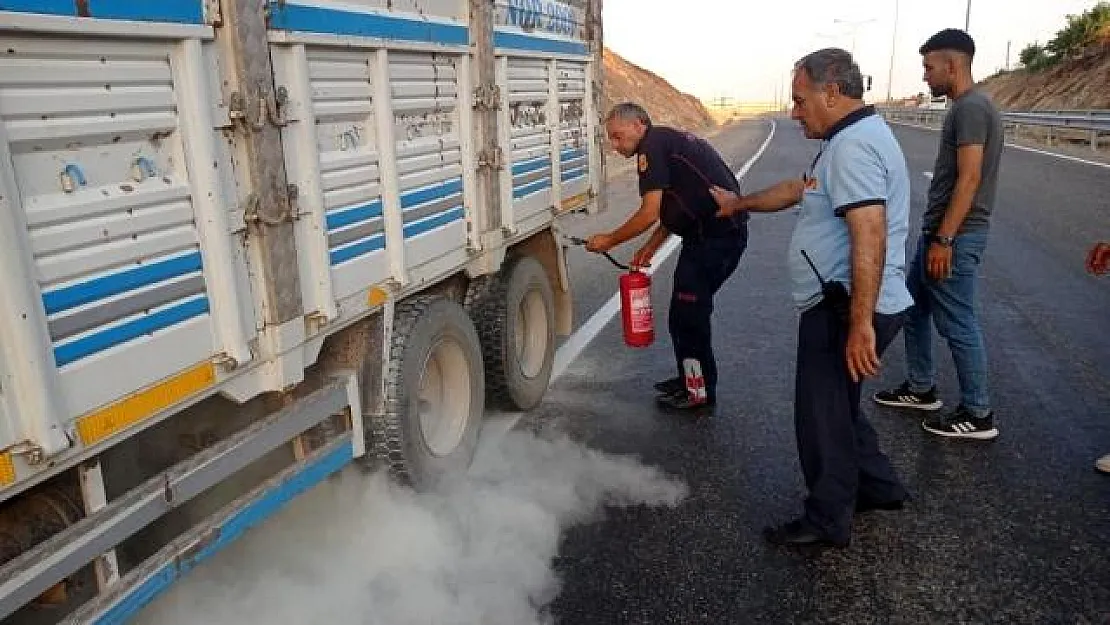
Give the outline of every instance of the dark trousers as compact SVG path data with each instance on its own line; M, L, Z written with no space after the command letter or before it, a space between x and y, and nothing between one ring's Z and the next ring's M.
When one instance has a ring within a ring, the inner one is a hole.
M714 295L734 272L746 246L746 231L734 235L683 242L675 272L668 321L669 330L674 350L679 378L683 376L682 361L690 357L700 362L708 398L714 402L717 379L717 368L711 343L711 319Z
M852 382L845 359L848 323L823 303L801 314L799 333L796 380L795 425L800 462L809 494L805 502L805 519L831 540L847 541L850 535L850 525L857 499L884 502L904 499L908 496L888 458L879 450L875 431L860 410L861 384ZM876 315L874 321L878 354L882 354L901 328L904 315Z

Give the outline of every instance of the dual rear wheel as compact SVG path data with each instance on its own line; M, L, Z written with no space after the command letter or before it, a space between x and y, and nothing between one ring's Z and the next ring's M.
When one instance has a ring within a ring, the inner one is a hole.
M382 413L367 418L369 452L397 478L423 491L434 487L442 478L464 472L472 460L480 432L487 399L493 407L510 410L528 410L538 405L549 383L555 349L553 288L542 265L531 256L512 259L501 273L476 279L470 286L463 305L439 295L417 295L396 306ZM368 361L367 368L381 365Z

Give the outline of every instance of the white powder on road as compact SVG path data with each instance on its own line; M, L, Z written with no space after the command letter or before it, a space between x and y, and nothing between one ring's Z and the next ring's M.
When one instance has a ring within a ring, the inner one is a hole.
M292 502L289 508L189 575L139 616L138 623L164 625L209 623L215 625L247 623L285 624L444 625L525 625L551 622L544 608L557 596L560 584L553 566L561 532L574 524L597 518L605 506L674 506L687 495L686 485L631 457L617 457L591 450L564 438L541 439L527 433L510 432L481 448L470 473L435 493L418 494L390 483L382 475L365 476L352 469Z

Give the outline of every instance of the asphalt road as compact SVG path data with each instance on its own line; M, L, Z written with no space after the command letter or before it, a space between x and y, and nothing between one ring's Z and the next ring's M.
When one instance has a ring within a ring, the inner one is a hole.
M792 406L797 315L790 299L784 256L795 213L753 217L749 246L740 268L719 294L714 329L722 379L715 415L697 422L656 411L650 382L673 374L665 323L673 258L660 264L654 283L658 341L642 351L624 348L616 321L608 322L556 380L539 408L523 417L490 414L478 459L466 478L441 492L415 494L352 469L321 485L183 580L139 617L139 623L354 623L390 625L865 623L1110 623L1110 479L1092 471L1094 457L1110 451L1110 282L1083 275L1084 253L1094 239L1110 237L1110 170L1015 150L1004 155L998 212L984 266L981 294L994 401L1003 435L989 444L936 441L921 431L918 416L865 404L883 445L915 498L905 512L875 512L856 519L851 548L808 558L764 544L761 527L798 515L804 491L795 453ZM778 120L774 139L743 183L750 191L801 173L818 150L789 120ZM573 247L568 254L579 328L612 297L620 273L602 258ZM639 204L633 174L627 167L609 185L609 212L565 218L563 230L581 236L616 226ZM897 129L913 174L914 226L918 226L937 136L929 130ZM737 170L763 145L772 124L765 119L726 127L711 140ZM903 374L901 340L886 355L882 377L867 388L899 383ZM956 381L949 361L942 360L940 385L944 400L955 401ZM631 242L614 253L627 261L637 246Z
M722 379L715 416L694 422L655 410L650 382L672 375L671 352L664 328L672 258L656 277L654 293L659 341L643 351L624 348L617 322L610 323L553 386L542 405L520 427L564 432L595 449L636 456L687 481L691 494L679 507L614 509L602 521L573 528L562 539L556 566L564 586L551 608L559 623L1107 623L1110 613L1110 479L1091 470L1094 459L1110 449L1110 281L1083 273L1085 251L1096 238L1110 238L1110 170L1008 148L1004 155L996 215L982 272L980 299L990 359L991 390L1002 436L990 443L939 441L920 431L919 416L865 404L881 440L915 499L904 512L866 514L856 520L851 548L808 558L764 544L762 526L797 516L804 490L796 459L792 425L793 366L797 317L789 297L784 253L795 216L790 212L752 218L750 243L739 270L718 296L714 332ZM752 190L801 173L818 149L789 120L779 120L775 140L744 182ZM570 257L580 322L614 292L617 274L600 259L575 250ZM913 232L918 228L937 140L935 131L896 128L913 176ZM636 205L631 175L613 181L608 214L574 219L566 228L578 234L612 226ZM767 134L766 122L753 122L726 129L713 140L735 166L749 158ZM882 376L864 391L902 381L903 352L900 337L886 354ZM956 402L957 387L950 361L942 358L940 389L946 403ZM636 247L631 244L617 252L627 258Z

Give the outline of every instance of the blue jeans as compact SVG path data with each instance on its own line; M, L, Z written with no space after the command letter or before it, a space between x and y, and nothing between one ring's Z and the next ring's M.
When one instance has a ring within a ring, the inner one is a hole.
M936 385L936 367L933 354L932 323L947 342L952 353L959 380L961 405L981 415L989 411L986 352L976 309L977 273L988 239L986 232L962 234L956 237L954 244L951 276L937 282L927 276L928 236L922 236L908 271L907 286L916 304L908 312L904 329L909 383L913 392L923 392Z

